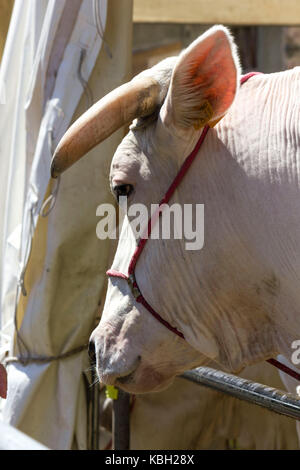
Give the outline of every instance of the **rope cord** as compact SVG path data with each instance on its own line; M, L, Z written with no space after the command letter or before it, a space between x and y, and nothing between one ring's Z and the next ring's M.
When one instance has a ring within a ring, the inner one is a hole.
M39 363L41 364L51 362L62 359L65 359L77 354L87 349L87 344L83 345L61 354L49 356L31 356L30 353L27 357L19 356L13 356L5 358L3 362L6 365L13 363L20 363L25 366L32 363Z
M105 51L108 57L111 59L113 58L113 55L109 46L104 36L104 29L102 23L100 10L99 5L99 0L93 0L93 8L94 20L97 31L100 38L102 39L104 46Z
M84 92L86 96L87 102L86 106L88 110L92 105L94 101L93 94L91 89L87 81L83 78L82 71L82 66L85 59L87 53L86 49L82 48L80 53L80 57L77 72L77 76L82 86Z

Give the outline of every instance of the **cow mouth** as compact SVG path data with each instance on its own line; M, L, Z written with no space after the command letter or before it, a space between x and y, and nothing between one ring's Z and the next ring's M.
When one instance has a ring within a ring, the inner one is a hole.
M118 377L117 382L119 384L127 384L133 381L134 380L135 370L133 371L127 375L122 377Z
M163 390L169 387L173 381L175 377L164 377L153 370L148 368L139 367L127 375L122 377L118 377L115 385L129 393L138 394L149 393Z

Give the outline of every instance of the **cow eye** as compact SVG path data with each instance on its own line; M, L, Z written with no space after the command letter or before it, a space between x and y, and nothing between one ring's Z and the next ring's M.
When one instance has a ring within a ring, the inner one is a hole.
M133 185L129 184L124 184L120 185L117 185L113 187L113 191L118 201L119 201L120 196L129 197L130 195L133 191Z

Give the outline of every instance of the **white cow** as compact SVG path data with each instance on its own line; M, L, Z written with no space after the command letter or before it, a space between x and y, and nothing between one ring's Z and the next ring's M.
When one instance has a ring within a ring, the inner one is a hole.
M128 209L135 203L143 203L150 210L150 205L160 201L186 158L194 148L205 124L212 125L190 169L174 193L170 203L187 204L205 204L205 244L201 250L187 250L185 239L149 239L137 263L135 274L140 291L152 308L170 325L183 335L184 339L168 329L137 300L126 274L137 243L128 218L124 220L121 236L112 268L124 276L110 278L103 316L91 339L95 352L99 378L102 383L115 384L134 394L164 389L183 371L213 360L225 370L237 373L247 366L281 354L290 360L296 340L300 340L300 190L299 186L300 170L300 68L274 74L253 76L241 88L239 62L235 45L227 29L216 25L197 39L177 58L165 61L159 68L145 72L100 100L71 127L59 144L52 163L52 175L56 176L63 171L118 128L138 117L115 153L111 164L110 184L116 196L128 196Z

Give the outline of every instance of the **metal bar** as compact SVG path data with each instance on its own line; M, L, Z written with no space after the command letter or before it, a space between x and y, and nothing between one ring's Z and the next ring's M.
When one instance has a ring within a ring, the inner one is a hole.
M113 401L113 409L112 430L112 434L113 438L112 447L115 450L129 450L130 446L130 394L118 389L118 398Z
M295 419L300 420L300 399L289 393L264 385L220 371L206 367L201 367L188 371L181 375L180 377L201 385L209 387L234 397L268 409L272 411Z

